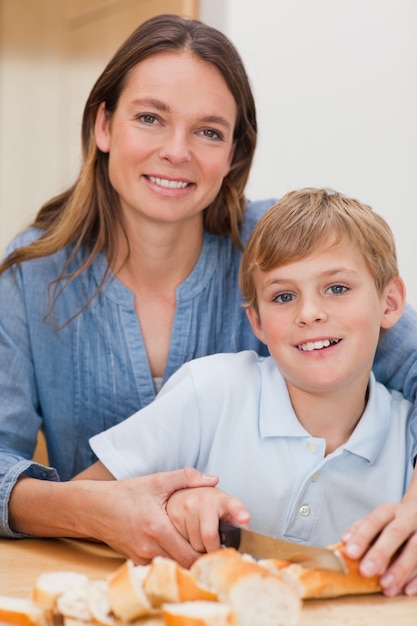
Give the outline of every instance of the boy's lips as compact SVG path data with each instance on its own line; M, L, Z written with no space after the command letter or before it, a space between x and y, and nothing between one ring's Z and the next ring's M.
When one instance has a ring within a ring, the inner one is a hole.
M342 339L330 338L332 339L325 339L321 340L309 341L296 345L297 349L304 351L310 351L319 350L338 344Z

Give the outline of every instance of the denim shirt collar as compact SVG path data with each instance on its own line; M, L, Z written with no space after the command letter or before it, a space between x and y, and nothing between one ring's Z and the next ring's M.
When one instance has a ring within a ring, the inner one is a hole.
M219 237L204 230L203 245L196 265L190 274L177 288L176 294L178 302L192 299L200 293L211 279L217 264L219 244ZM130 289L129 289L110 271L103 289L103 293L111 300L120 306L129 309L134 309L134 296ZM105 253L101 252L96 259L94 263L93 269L96 286L100 284L107 269L107 259Z

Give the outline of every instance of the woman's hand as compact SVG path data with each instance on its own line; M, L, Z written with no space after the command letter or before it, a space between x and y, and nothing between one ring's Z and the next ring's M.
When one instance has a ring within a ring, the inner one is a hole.
M385 596L393 596L402 592L408 595L417 595L417 501L411 498L410 492L400 504L387 503L379 506L368 515L355 523L347 530L342 539L345 544L346 556L357 559L363 557L360 566L360 573L366 577L380 574L380 582Z
M199 555L171 523L166 510L167 501L176 490L217 484L218 478L214 476L206 476L191 468L116 481L96 464L91 475L97 479L87 479L88 471L83 472L83 477L64 483L45 481L24 477L17 482L12 492L9 505L10 523L14 531L40 537L66 537L92 539L105 542L121 554L139 564L147 563L155 556L159 555L171 557L188 568Z
M229 523L244 526L250 521L250 514L239 500L214 487L200 487L178 491L171 495L167 503L167 512L171 521L184 538L188 540L194 550L198 553L209 552L220 548L219 521L221 519Z

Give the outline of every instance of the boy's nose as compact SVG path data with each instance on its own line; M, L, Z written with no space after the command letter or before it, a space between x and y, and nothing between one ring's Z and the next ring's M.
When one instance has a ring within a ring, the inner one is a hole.
M304 298L299 301L299 306L297 314L297 323L305 325L319 323L327 319L327 314L325 309L324 304L320 298L316 297L317 298Z

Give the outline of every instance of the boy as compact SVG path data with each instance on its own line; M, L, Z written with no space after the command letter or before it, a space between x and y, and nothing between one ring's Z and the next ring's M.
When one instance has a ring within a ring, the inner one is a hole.
M385 501L400 502L411 477L409 422L412 405L397 392L391 392L375 381L371 368L381 329L391 328L400 318L405 302L405 288L398 272L393 236L386 222L368 207L333 191L307 189L288 193L261 218L249 240L242 259L240 281L247 314L255 335L268 346L271 356L263 359L251 351L205 357L186 364L168 381L154 402L122 423L92 438L90 444L104 466L96 464L95 477L112 475L119 479L193 465L204 473L220 475L219 487L176 492L168 502L167 513L196 550L218 548L218 517L248 522L253 530L303 543L323 545L339 541L347 527Z

